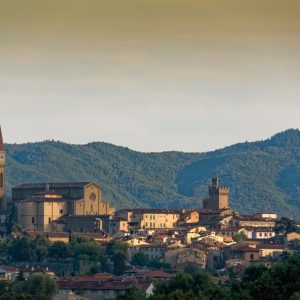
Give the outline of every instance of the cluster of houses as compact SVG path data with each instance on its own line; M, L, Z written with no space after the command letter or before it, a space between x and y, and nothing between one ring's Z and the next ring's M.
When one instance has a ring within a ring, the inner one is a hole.
M292 244L300 241L300 235L296 233L284 234L276 234L275 229L277 214L270 212L261 212L251 215L239 214L229 208L229 188L221 186L218 178L213 178L208 190L208 198L203 200L203 208L188 210L141 208L129 208L116 211L108 202L102 200L100 187L93 182L75 183L28 184L19 186L13 189L12 199L17 208L19 224L23 227L27 235L44 234L51 241L62 241L68 243L70 232L93 239L104 246L110 241L116 239L120 240L127 244L129 250L128 269L123 276L117 277L104 273L88 276L62 277L58 278L59 294L57 299L68 299L78 291L83 292L86 298L80 299L109 299L125 292L126 288L134 284L144 289L149 296L152 292L155 279L167 280L173 277L176 272L183 271L189 266L197 267L201 269L217 270L220 274L230 268L241 271L251 264L261 264L270 265L280 258L284 252L293 253ZM143 252L148 258L171 266L172 271L155 270L147 268L136 269L129 265L134 253ZM13 281L19 270L13 267L5 266L0 266L0 276L4 279ZM17 236L24 233L14 233Z

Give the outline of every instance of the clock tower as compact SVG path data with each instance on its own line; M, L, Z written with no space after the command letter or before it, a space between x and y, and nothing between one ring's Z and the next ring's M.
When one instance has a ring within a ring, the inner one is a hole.
M4 194L5 196L5 155L3 139L1 130L1 126L0 129L0 211L5 209Z

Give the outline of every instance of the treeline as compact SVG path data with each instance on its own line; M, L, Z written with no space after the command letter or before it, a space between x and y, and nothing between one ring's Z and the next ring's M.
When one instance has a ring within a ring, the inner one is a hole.
M201 201L207 194L207 187L212 176L219 176L222 180L222 184L231 186L230 200L232 208L243 213L252 213L258 210L273 211L296 218L300 211L300 205L298 201L300 194L298 184L300 176L300 130L288 130L265 141L250 143L242 143L215 151L204 153L183 153L179 152L143 153L105 143L92 143L85 145L73 145L51 141L18 145L6 145L7 159L7 190L9 198L12 185L16 185L26 182L95 181L99 183L103 191L104 197L119 208L130 207L142 207L181 208L200 207Z
M20 272L15 282L6 282L0 279L0 300L52 300L57 293L57 285L55 279L46 275L30 275L26 281L25 278L21 272Z
M29 237L11 238L0 238L0 264L6 264L22 262L40 263L59 262L63 264L71 262L76 273L85 273L83 274L95 273L101 271L107 271L112 264L112 270L116 275L123 274L125 267L125 262L128 257L128 248L127 244L116 240L109 243L106 247L103 247L94 240L73 236L68 244L61 241L50 243L46 237L42 236L38 236L33 238ZM65 274L57 274L61 275Z
M148 298L150 300L300 300L300 255L298 254L290 257L287 257L285 261L275 264L269 268L262 265L252 265L246 269L242 277L238 277L233 274L223 282L217 282L207 273L203 271L198 271L187 273L178 273L175 278L168 281L160 281L156 283L153 295ZM136 287L132 287L126 291L125 295L117 297L117 300L144 300L146 296L145 292Z
M69 243L58 241L51 243L45 236L36 236L37 237L0 238L0 264L36 263L47 264L51 263L54 264L65 265L72 264L71 272L66 272L69 274L91 274L104 271L109 272L115 275L120 275L124 274L127 261L138 267L147 266L153 268L158 268L171 269L170 265L162 263L157 260L150 260L148 256L140 252L135 253L129 262L128 245L124 242L120 240L113 240L104 247L94 240L86 238L71 236ZM58 275L66 275L64 269L56 274Z

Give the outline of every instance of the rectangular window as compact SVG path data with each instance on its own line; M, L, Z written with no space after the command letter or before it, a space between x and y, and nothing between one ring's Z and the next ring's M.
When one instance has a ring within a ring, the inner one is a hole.
M32 224L36 223L35 222L35 218L33 216L32 218Z
M51 222L51 218L49 216L48 221L49 225Z

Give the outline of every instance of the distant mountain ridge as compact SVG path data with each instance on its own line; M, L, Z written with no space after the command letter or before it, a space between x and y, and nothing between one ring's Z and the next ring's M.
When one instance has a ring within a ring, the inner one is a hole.
M207 187L210 183L210 177L217 176L222 179L222 184L231 186L230 203L232 208L241 212L253 212L259 210L269 210L297 218L300 212L300 131L296 129L289 129L263 141L241 143L206 153L165 152L157 153L143 153L101 142L95 142L84 145L73 145L60 142L50 141L22 144L6 144L8 198L11 187L22 183L37 182L94 181L100 184L105 198L115 204L118 208L129 207L189 208L194 207L201 207L203 198L207 195Z

